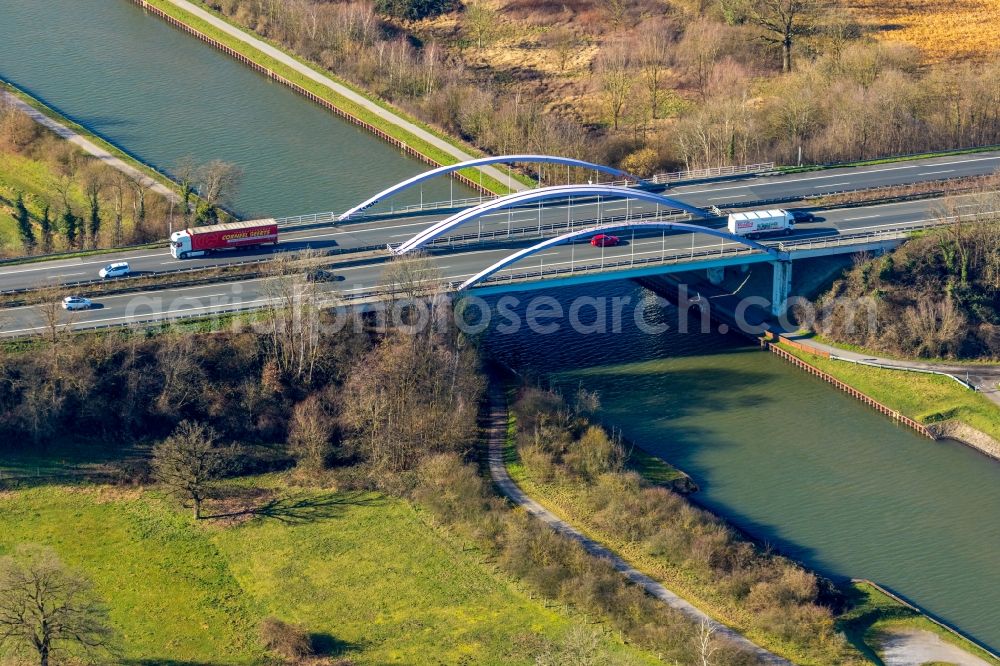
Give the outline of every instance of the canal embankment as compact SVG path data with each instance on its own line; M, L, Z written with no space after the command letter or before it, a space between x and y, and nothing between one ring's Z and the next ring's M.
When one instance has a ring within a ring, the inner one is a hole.
M315 67L256 37L196 4L182 0L129 0L134 4L221 51L268 78L285 86L351 123L360 127L415 159L433 166L449 165L479 157L481 153L470 146L459 146L454 138L435 132L381 100L377 100L326 74L317 71ZM481 193L498 194L525 188L520 181L494 167L455 171L453 178Z
M137 182L171 201L177 202L181 200L178 186L168 175L157 170L108 140L63 115L53 108L11 83L0 78L0 95L16 108L30 117L33 121L111 167L124 173Z
M894 421L932 440L951 439L962 443L991 458L1000 459L1000 412L983 391L972 390L969 383L952 373L927 371L922 363L913 362L911 368L904 362L885 359L885 364L874 357L863 363L840 357L827 348L811 344L806 340L776 332L779 326L765 309L753 305L736 316L742 298L761 292L760 280L748 286L749 276L745 278L742 273L731 275L721 285L714 285L701 276L683 273L641 279L639 283L675 303L682 299L691 304L689 316L691 328L698 327L702 313L725 330L740 334L802 370L832 385ZM823 264L813 276L800 268L793 276L793 293L813 294L823 282L816 275L830 277L837 274L836 266Z

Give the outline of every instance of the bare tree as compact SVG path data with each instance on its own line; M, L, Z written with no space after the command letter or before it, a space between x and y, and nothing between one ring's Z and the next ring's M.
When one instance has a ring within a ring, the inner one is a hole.
M606 12L614 27L618 28L622 26L629 8L630 4L629 0L601 0L601 4Z
M498 13L481 1L469 3L466 7L462 21L464 28L475 41L479 50L489 44L498 35L500 18Z
M618 130L624 108L630 96L634 84L631 57L627 49L622 45L617 45L602 53L599 62L599 81L604 105L614 130Z
M58 345L65 332L69 330L76 319L75 312L65 310L61 305L66 291L57 284L51 284L36 291L35 296L37 302L34 308L42 323L42 334L50 344L54 355L58 352Z
M439 293L443 288L443 279L440 271L428 256L418 253L411 253L404 256L396 257L388 263L382 274L381 283L384 289L392 295L413 300Z
M0 559L0 651L17 656L29 657L40 666L47 666L53 658L65 655L76 663L83 659L93 661L109 655L113 637L107 609L93 590L92 585L81 573L67 568L51 550L22 544L14 555Z
M217 434L212 428L201 424L184 421L175 430L171 436L154 447L152 462L154 477L173 493L183 498L192 500L194 519L201 519L201 503L208 495L212 483L224 470L226 461L224 451L216 445Z
M293 413L288 440L289 450L296 459L298 466L310 472L320 471L325 467L332 452L331 438L333 433L333 421L316 396L312 395L296 405Z
M560 71L565 71L571 57L575 54L579 47L579 39L575 32L570 28L566 27L558 27L545 34L544 39L545 44L552 50L555 55L558 62Z
M761 38L766 42L780 46L782 53L782 72L786 73L792 70L792 55L793 47L799 37L811 33L823 5L821 0L754 0L749 7L749 19L765 31Z
M200 194L210 206L217 207L227 204L236 193L242 180L245 171L238 165L220 160L212 160L198 169L197 178L200 185Z
M321 349L320 327L323 305L317 283L306 281L298 270L309 263L310 253L300 254L298 261L285 256L278 256L269 266L270 275L264 284L263 291L268 301L258 328L264 353L270 357L276 365L280 375L300 380L307 384L311 383Z
M716 630L712 623L705 619L701 619L695 639L696 652L699 660L699 666L714 666L715 662L714 657L719 648L715 638Z
M663 79L667 70L668 56L668 44L664 29L655 26L644 33L640 44L638 57L650 103L650 111L652 118L657 119L661 100L660 95L663 84Z

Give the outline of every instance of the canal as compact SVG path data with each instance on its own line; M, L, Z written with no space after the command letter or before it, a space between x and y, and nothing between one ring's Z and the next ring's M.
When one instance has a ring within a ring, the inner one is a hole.
M226 55L155 18L125 0L0 0L0 76L56 108L63 114L160 170L169 171L183 156L191 155L200 163L219 158L243 167L246 174L233 206L246 216L279 216L343 210L383 188L429 168L374 137L256 73ZM427 201L449 199L449 179L436 179L423 187ZM398 203L419 201L419 191L399 196ZM473 196L472 191L455 183L455 197Z
M555 333L539 334L522 325L516 333L500 334L511 318L499 318L486 337L486 349L513 367L534 374L571 394L581 385L600 394L604 423L621 429L627 439L690 473L701 488L695 500L785 554L833 578L868 578L894 589L992 647L1000 647L1000 464L958 443L928 441L739 337L714 333L678 334L676 309L657 305L651 292L625 281L549 292L566 312L575 298L585 294L607 303L606 333L575 333L565 317L544 321L561 325ZM631 304L641 303L642 322L672 326L666 334L650 335L636 325ZM621 333L613 332L613 298L629 299L621 317ZM522 302L511 310L525 323L525 303L540 292L515 294ZM579 317L584 326L596 322L592 306L584 306Z
M571 390L582 384L601 393L604 419L632 440L690 473L702 487L698 501L795 558L833 577L867 577L895 589L993 647L1000 647L1000 466L957 444L931 442L900 428L850 398L735 337L712 334L643 334L631 316L624 316L620 333L573 334L563 320L560 332L544 335L522 328L509 336L494 330L486 337L487 348L513 366L532 370ZM381 142L122 0L0 0L0 74L147 162L167 170L182 156L233 161L246 168L246 180L234 205L245 214L282 215L342 209L383 187L426 168ZM674 320L674 310L658 306L642 288L623 282L595 288L598 296L627 298L642 305L648 321ZM445 180L424 189L427 198L447 199L450 186ZM581 292L561 289L552 293L565 306Z

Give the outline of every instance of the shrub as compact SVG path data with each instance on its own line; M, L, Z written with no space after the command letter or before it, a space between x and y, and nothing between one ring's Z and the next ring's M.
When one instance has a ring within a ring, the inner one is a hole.
M428 457L422 460L417 470L417 482L412 494L414 500L450 521L460 520L475 521L480 518L488 508L485 484L474 466L465 464L459 455L452 453L440 453Z
M260 628L260 636L265 648L288 660L298 660L314 655L314 650L310 636L303 627L287 623L274 617L267 617L262 622Z
M622 470L625 458L624 450L620 444L610 439L603 427L591 425L584 433L570 448L564 457L564 462L576 473L592 480L607 472L616 472Z
M409 20L418 20L439 15L446 12L454 10L458 5L457 0L377 0L375 6L377 12L397 18Z
M308 472L318 472L325 468L333 450L331 442L333 426L332 419L327 413L316 396L312 395L296 405L293 414L288 441L289 451L295 458L299 467Z

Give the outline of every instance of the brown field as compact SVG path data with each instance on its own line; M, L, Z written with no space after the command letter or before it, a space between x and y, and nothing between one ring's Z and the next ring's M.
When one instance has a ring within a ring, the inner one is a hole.
M980 61L995 60L1000 53L1000 0L904 0L893 2L881 0L849 0L849 5L859 19L874 30L882 40L912 44L922 49L930 61Z

